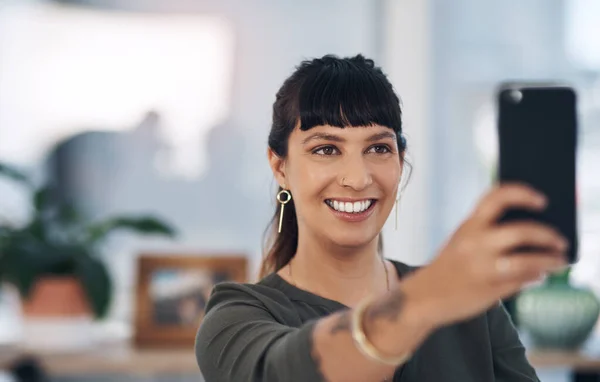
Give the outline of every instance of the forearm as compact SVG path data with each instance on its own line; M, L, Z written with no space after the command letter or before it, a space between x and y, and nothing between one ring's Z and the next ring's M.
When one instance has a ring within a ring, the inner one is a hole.
M414 283L409 279L391 292L378 298L368 306L364 313L363 320L363 326L365 334L374 347L383 355L391 357L414 352L434 329L431 323L424 319L428 313L425 306L415 292ZM324 381L332 382L339 381L350 381L380 380L392 376L397 366L389 366L373 360L363 355L354 343L351 333L351 324L352 310L346 310L323 319L318 322L314 329L311 354Z

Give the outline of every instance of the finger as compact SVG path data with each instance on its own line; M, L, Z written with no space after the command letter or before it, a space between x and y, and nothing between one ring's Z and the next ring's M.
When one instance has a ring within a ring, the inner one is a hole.
M536 280L548 273L557 271L565 268L568 264L565 256L563 252L529 252L527 253L519 253L498 257L494 263L495 280L499 282L510 282L523 283Z
M545 196L527 185L514 183L498 186L486 195L483 198L475 210L474 218L489 224L495 224L505 211L511 208L520 208L532 210L540 210L545 208L547 201Z
M500 299L504 299L513 296L525 287L526 283L519 280L517 281L512 281L505 283L501 284L497 293L497 294ZM540 278L530 280L531 282L540 281L542 280L541 276Z
M528 246L548 249L561 252L566 250L569 243L558 231L551 227L540 223L528 222L517 222L513 223L508 223L493 230L489 233L489 242L495 249L501 252L508 252L517 247Z

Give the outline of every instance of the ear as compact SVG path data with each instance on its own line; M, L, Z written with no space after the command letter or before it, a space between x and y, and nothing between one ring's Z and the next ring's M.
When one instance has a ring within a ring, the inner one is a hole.
M267 153L269 164L274 176L280 187L287 188L288 184L286 181L285 163L285 159L284 159L279 156L269 147Z

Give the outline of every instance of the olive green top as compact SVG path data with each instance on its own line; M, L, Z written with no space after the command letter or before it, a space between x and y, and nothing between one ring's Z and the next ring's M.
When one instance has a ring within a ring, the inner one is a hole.
M197 360L206 382L286 382L323 381L315 362L311 356L312 332L316 320L347 308L341 303L324 298L293 286L274 272L255 284L222 283L215 287L207 306L207 313L199 330L195 347ZM527 361L524 350L514 326L502 305L497 305L488 311L469 320L441 328L431 334L406 364L396 370L393 381L400 382L512 382L539 381L534 370ZM393 261L400 277L416 269L401 263Z

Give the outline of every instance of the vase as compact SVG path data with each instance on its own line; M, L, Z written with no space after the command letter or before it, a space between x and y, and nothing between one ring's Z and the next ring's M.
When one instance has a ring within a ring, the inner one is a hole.
M93 316L80 282L74 277L44 277L35 282L29 298L22 300L23 330L23 347L37 350L68 351L85 349L92 345Z
M533 344L537 348L570 350L581 347L591 334L598 320L600 312L600 303L594 292L587 288L576 287L566 282L556 284L548 283L525 290L518 297L516 301L516 314L519 325L530 337Z

